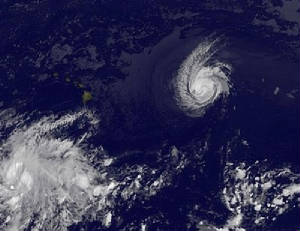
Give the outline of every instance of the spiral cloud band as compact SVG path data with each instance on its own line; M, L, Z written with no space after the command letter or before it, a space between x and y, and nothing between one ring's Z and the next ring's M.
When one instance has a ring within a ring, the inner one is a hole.
M153 85L155 89L156 104L160 106L159 110L166 110L166 108L170 108L174 111L179 111L190 117L200 117L204 115L207 108L213 104L218 99L222 96L228 96L230 92L230 83L229 78L232 68L230 64L217 60L217 52L224 47L225 42L221 39L217 38L207 38L199 44L193 49L186 47L173 51L156 69L154 73L155 76Z
M208 64L209 60L217 50L214 51L214 47L216 46L217 40L210 42L203 42L185 59L180 68L173 84L175 94L174 97L177 105L185 114L191 117L199 117L203 115L206 108L212 104L222 95L228 95L230 87L228 76L223 70L226 69L230 71L231 67L227 64L219 62Z

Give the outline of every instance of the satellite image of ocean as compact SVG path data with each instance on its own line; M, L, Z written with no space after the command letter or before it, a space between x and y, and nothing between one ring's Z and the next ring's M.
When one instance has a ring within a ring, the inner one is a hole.
M300 163L299 88L300 84L299 45L300 1L295 0L0 0L0 231L300 231Z

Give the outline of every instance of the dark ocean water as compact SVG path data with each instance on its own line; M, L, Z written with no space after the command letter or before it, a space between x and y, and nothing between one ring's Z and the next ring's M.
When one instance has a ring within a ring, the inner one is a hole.
M174 230L200 230L190 217L199 217L210 222L216 226L223 226L231 214L221 199L221 192L223 188L224 168L227 162L253 164L257 161L267 160L269 169L288 166L299 174L299 62L283 55L279 49L272 42L281 38L262 39L250 32L240 33L231 28L234 32L221 29L230 39L229 47L218 54L217 58L226 60L235 68L230 78L232 88L228 97L217 100L201 118L189 118L169 112L167 108L163 118L153 103L138 99L131 104L124 104L112 97L113 92L108 89L105 97L100 97L87 104L82 104L82 94L85 89L81 89L60 78L52 77L40 83L30 74L42 74L29 65L18 69L17 62L26 56L35 57L38 53L29 54L27 49L39 39L47 43L39 50L43 53L51 50L50 39L45 35L52 34L55 30L60 35L64 34L59 13L52 20L42 26L32 19L26 21L26 25L16 35L14 43L19 44L21 48L2 51L2 57L6 56L6 52L12 54L16 61L10 61L10 66L1 66L1 82L0 101L4 103L1 109L15 108L18 114L35 112L28 122L39 120L43 115L62 114L67 111L75 111L82 107L93 108L98 114L101 120L100 127L89 140L90 144L97 146L102 145L109 155L117 159L113 166L120 171L126 166L144 166L161 171L165 170L171 177L169 185L161 190L154 196L146 199L137 194L138 199L125 203L122 198L116 198L115 217L110 227L104 227L101 222L80 222L69 227L69 231L82 230L140 230L141 222L147 223L149 231L159 230L163 231ZM268 224L262 229L284 231L286 227L299 228L299 210L297 206L277 218L277 222ZM108 57L104 56L108 65L94 72L69 70L78 82L81 76L90 75L100 76L115 76L111 79L125 78L122 71L112 67ZM170 152L172 145L180 150L180 157L189 163L180 173L174 173L171 163ZM123 7L117 8L111 12L103 12L108 18L112 15L121 16ZM69 137L76 140L83 131L70 128ZM98 41L98 48L106 47L106 43L101 40L104 35L100 33L94 39ZM67 64L56 66L56 72L64 73L67 68ZM210 20L207 25L211 31L220 30L220 24L215 27ZM78 47L88 42L81 38L74 42ZM14 79L6 78L13 69L17 73ZM108 49L121 50L126 45L120 44ZM146 45L151 40L154 44L157 38L147 37L144 41ZM83 27L94 28L95 24L86 21ZM166 123L166 115L170 117L176 123ZM4 27L11 27L8 14ZM122 172L115 170L117 177L122 178ZM80 27L74 23L74 28L81 34ZM137 28L141 25L133 22L132 26ZM108 84L111 80L107 77L103 82ZM195 205L201 205L202 209L194 209ZM73 17L71 12L62 15ZM132 3L137 9L139 4ZM72 37L66 40L72 42ZM9 135L11 130L5 131ZM163 33L166 28L161 28ZM275 90L278 86L279 92ZM85 130L83 124L81 129Z

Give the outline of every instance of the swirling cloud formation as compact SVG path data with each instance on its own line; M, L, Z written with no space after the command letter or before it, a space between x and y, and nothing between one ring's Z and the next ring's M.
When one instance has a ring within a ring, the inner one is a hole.
M174 98L177 106L187 115L191 117L199 117L204 115L206 108L214 103L219 97L228 95L230 91L230 85L228 76L231 70L231 66L228 64L217 61L218 60L211 61L212 57L218 50L218 39L211 41L205 41L199 44L197 48L187 57L181 65L172 83L172 86L174 90Z
M213 105L219 98L229 96L231 87L230 76L233 68L231 64L218 56L218 52L226 47L226 40L222 37L210 36L197 43L194 42L172 49L166 57L161 62L157 64L153 73L153 88L155 103L159 111L163 114L168 114L174 112L190 117L194 118L203 116L208 108Z

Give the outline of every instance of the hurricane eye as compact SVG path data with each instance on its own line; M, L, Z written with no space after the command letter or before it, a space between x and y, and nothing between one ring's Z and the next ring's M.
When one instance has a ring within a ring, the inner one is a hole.
M189 117L200 117L204 115L207 108L213 105L215 101L222 97L227 97L230 93L230 75L232 68L230 64L216 59L215 54L224 47L225 41L219 38L210 38L205 39L196 46L186 57L181 60L177 60L174 62L174 56L166 58L165 65L168 65L169 61L171 62L179 65L175 71L171 79L165 76L170 75L168 66L160 66L157 70L154 80L162 84L163 86L159 86L160 91L155 91L159 95L165 95L165 101L159 97L156 98L160 101L156 103L166 108L170 108ZM171 83L169 88L172 90L168 91L164 86L169 84L164 84L165 81L170 81Z

